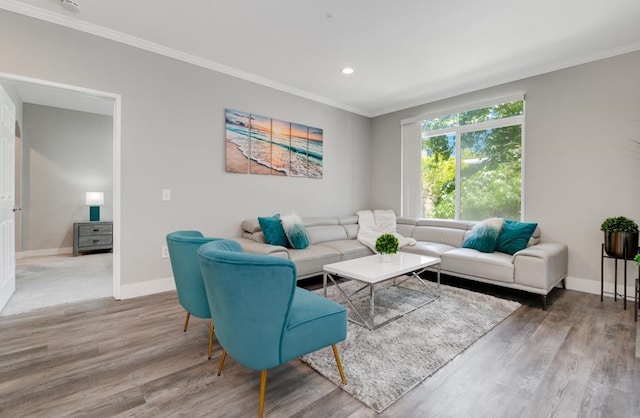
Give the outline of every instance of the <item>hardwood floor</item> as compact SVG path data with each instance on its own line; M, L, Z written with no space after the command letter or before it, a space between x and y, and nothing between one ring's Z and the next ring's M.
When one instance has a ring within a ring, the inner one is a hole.
M538 298L523 293L483 287L485 291L520 301L525 305L455 359L379 415L297 360L269 371L264 415L273 417L640 417L640 360L636 356L637 326L630 310L625 311L609 297L601 304L598 296L558 289L550 294L548 311L542 311ZM184 313L173 291L124 301L105 299L79 303L0 318L0 417L117 416L129 417L166 416L251 417L257 415L258 403L259 373L245 369L228 357L222 377L215 374L221 348L215 341L213 360L207 360L208 321L192 317L189 331L182 332Z

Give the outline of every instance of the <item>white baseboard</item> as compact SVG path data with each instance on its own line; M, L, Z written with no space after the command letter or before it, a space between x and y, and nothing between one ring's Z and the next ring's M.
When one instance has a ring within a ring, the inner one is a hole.
M593 294L600 295L601 291L601 284L599 280L598 281L575 277L566 277L566 283L567 289ZM631 278L627 277L627 300L634 300L635 284L635 277ZM614 284L609 282L604 282L604 295L608 297L613 297L614 291ZM618 284L618 294L624 294L624 280L619 277Z
M167 278L164 278L126 285L124 283L120 288L120 299L127 299L168 291L175 290L175 282L172 276Z
M49 256L58 255L67 255L73 253L73 247L65 247L63 248L57 248L47 249L35 250L16 252L16 259L21 259L29 257Z

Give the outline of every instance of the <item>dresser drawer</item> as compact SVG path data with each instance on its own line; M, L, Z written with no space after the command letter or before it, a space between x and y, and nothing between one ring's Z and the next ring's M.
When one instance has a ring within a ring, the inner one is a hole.
M79 236L79 247L83 249L91 249L88 247L101 246L112 246L112 235L104 235L102 236L98 235L93 236Z
M101 235L111 235L113 231L113 227L112 224L98 224L94 225L87 224L83 225L80 225L78 233L80 237L86 236Z

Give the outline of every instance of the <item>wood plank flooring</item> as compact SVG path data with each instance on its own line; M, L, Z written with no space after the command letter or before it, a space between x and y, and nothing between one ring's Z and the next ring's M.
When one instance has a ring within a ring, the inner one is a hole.
M560 289L551 292L548 311L542 311L538 297L519 292L485 286L476 289L519 301L525 305L454 360L379 415L297 360L269 371L264 415L271 417L633 417L640 416L640 361L637 357L637 325L632 318L633 308L623 311L621 302L608 298L601 304L598 296ZM208 321L192 317L189 331L182 332L184 313L173 291L124 301L104 299L67 305L0 318L0 417L111 417L177 417L256 417L258 406L259 372L247 370L228 357L223 375L215 375L221 347L214 341L213 359L207 360ZM472 288L469 284L451 279L450 283Z

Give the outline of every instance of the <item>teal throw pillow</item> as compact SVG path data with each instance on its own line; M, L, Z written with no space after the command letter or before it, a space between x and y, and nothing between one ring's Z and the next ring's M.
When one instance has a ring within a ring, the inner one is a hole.
M286 236L292 248L297 249L303 249L309 246L310 243L309 238L301 218L296 213L281 216L281 222Z
M512 255L521 250L526 248L531 237L537 227L537 223L526 223L508 219L505 219L503 227L497 242L496 251L502 252Z
M494 252L496 248L498 238L503 226L503 219L497 218L491 218L476 224L468 236L463 243L462 247L474 249L481 252L488 253Z
M265 240L268 244L284 246L287 246L288 242L282 226L279 213L271 217L258 217L258 221L265 237Z

